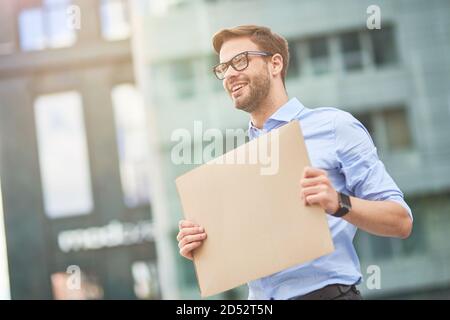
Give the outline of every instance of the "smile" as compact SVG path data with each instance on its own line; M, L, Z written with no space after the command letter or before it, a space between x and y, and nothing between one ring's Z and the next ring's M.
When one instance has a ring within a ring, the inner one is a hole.
M240 93L241 89L246 86L247 86L247 83L238 83L240 84L233 85L231 88L231 92L233 96L234 96Z

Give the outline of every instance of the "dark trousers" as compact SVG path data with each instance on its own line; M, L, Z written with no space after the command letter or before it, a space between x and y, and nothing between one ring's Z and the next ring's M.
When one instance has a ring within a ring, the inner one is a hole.
M333 284L309 293L305 295L297 296L288 300L363 300L363 299L360 293L357 289L355 285L347 285Z

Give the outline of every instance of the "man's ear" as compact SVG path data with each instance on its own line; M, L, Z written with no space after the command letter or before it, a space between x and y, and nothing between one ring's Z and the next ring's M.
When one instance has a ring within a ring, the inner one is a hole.
M271 58L272 71L271 72L273 76L275 76L279 74L281 74L283 67L283 58L280 53L275 53Z

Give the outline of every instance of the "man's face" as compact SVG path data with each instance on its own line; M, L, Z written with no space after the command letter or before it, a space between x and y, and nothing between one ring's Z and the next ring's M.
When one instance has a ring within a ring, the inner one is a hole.
M256 110L261 103L267 96L269 92L271 84L271 80L268 68L267 59L269 58L258 56L248 55L249 63L247 68L241 71L236 71L230 65L226 73L223 82L224 87L234 102L236 108L250 113ZM225 41L222 46L220 52L220 62L227 62L239 53L246 51L260 51L257 45L247 38L244 37L240 38L236 38Z

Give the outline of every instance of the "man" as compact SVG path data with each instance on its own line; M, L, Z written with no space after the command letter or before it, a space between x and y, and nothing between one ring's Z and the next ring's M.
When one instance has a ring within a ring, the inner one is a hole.
M307 109L295 97L289 100L285 87L285 78L289 60L288 45L286 40L265 27L247 25L219 31L213 38L213 45L220 58L221 63L214 67L215 74L223 83L224 88L234 102L235 107L250 114L249 137L253 138L294 120L300 121L312 166L305 169L300 184L300 196L306 205L317 204L326 211L335 249L333 253L249 283L249 299L362 299L355 286L361 281L360 264L352 242L357 228L379 236L407 238L412 230L412 212L403 199L403 195L380 161L370 136L362 124L348 113L334 108ZM179 224L180 230L177 237L181 255L192 260L192 253L206 238L206 232L202 227L191 222L182 220Z

